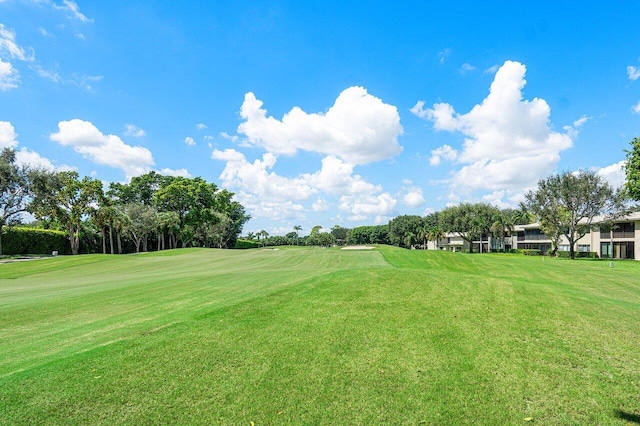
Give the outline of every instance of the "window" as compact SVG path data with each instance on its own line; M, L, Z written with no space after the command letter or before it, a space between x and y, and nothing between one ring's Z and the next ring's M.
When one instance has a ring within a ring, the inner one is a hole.
M614 225L613 232L613 238L633 238L635 231L635 223L619 223Z
M581 252L589 252L590 250L590 245L578 245L578 251Z
M558 251L570 251L570 246L567 244L562 244L558 246Z

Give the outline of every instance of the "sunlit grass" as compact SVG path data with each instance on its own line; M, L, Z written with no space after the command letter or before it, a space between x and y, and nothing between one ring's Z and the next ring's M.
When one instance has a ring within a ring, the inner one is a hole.
M622 424L640 413L640 265L634 262L576 262L510 255L472 255L402 250L387 246L369 252L321 249L227 251L215 250L184 250L134 256L82 256L0 265L0 312L0 424L238 424L498 424Z

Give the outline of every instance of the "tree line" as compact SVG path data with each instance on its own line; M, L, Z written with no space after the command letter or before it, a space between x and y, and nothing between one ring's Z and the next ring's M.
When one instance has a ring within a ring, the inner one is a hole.
M130 183L110 183L107 190L103 189L102 181L89 177L80 177L76 171L49 171L16 164L15 151L6 147L0 155L0 237L4 227L20 224L23 213L30 213L36 218L38 227L63 230L67 233L72 254L79 254L82 238L98 229L103 253L126 253L130 247L137 252L153 249L160 250L192 246L226 248L233 248L244 225L250 218L241 204L233 200L233 193L199 177L193 178L166 176L153 171L131 179Z

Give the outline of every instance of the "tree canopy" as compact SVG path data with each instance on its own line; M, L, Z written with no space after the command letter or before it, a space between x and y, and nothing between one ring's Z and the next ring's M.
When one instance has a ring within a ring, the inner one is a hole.
M536 217L545 233L553 237L563 233L569 241L570 258L575 259L575 243L591 229L594 219L598 216L613 216L620 207L620 195L615 193L611 186L593 171L586 171L582 170L577 173L566 172L554 175L539 181L537 189L529 192L525 195L527 208Z

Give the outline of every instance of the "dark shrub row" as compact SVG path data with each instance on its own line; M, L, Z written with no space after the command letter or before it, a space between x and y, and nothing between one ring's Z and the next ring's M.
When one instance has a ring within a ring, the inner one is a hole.
M70 254L70 248L68 239L65 232L52 230L32 228L14 227L9 229L1 236L2 240L2 255L9 255L42 254L50 254L56 250L61 254Z

